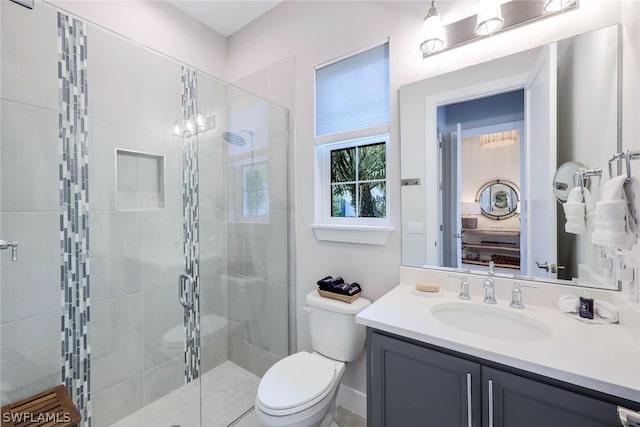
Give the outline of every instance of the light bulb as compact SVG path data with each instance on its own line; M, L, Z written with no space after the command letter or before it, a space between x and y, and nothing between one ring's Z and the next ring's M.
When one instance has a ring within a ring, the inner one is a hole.
M177 123L175 123L173 129L173 136L182 136L182 130L179 124Z
M501 4L496 0L480 0L478 5L477 24L475 30L476 35L481 36L485 36L493 34L496 31L503 25L504 21L501 11Z
M193 122L194 121L188 120L186 121L185 122L185 127L187 131L187 132L192 133L195 131L195 126Z
M206 124L204 115L200 114L199 113L196 117L196 123L198 130L202 131L205 130L206 127L205 122Z
M425 54L429 54L441 50L444 46L444 30L441 17L438 13L435 6L435 1L432 1L431 7L428 12L423 24L423 41L420 46L421 51Z
M562 11L566 9L572 5L575 4L575 0L548 0L543 9L547 12L558 12Z

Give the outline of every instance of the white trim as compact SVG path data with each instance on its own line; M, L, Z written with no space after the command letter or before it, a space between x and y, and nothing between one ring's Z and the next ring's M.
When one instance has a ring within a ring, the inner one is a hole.
M337 405L338 405L352 412L361 417L366 419L367 413L366 394L352 388L341 383L339 387L337 398Z
M442 212L439 208L440 204L439 179L439 156L434 156L434 152L438 154L437 119L437 109L441 106L499 94L524 88L528 77L528 73L518 73L510 76L473 85L464 86L453 90L439 93L425 97L425 119L424 123L425 141L425 186L426 200L438 200L438 203L426 207L426 221L425 225L426 243L425 252L427 265L439 265L439 250L438 245Z
M316 239L320 241L329 241L347 243L365 244L372 245L382 245L386 244L387 239L393 228L389 226L344 225L328 224L313 224L309 227L313 228Z
M316 195L315 206L316 206L315 221L321 224L346 226L344 225L383 227L387 227L391 224L390 215L390 208L389 167L390 145L390 133L372 135L358 139L348 140L344 139L340 142L332 144L325 144L316 147L316 156L318 161L320 176L320 183L319 190ZM331 164L330 153L332 150L376 144L377 143L385 143L385 209L386 207L385 217L381 218L357 217L351 217L347 218L331 216Z
M383 124L370 127L332 134L315 137L316 145L321 145L337 143L354 140L361 139L383 135L390 134L390 124Z

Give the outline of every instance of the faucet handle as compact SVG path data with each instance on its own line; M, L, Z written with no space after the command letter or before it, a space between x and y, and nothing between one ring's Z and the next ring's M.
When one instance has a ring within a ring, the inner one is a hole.
M495 274L495 265L494 261L489 261L488 268L488 274L492 275Z
M514 286L512 292L512 300L510 306L517 309L521 309L525 308L525 307L522 301L522 292L521 287L534 288L539 288L536 285L524 284L518 282L514 282Z
M460 292L458 296L459 299L468 300L470 300L469 289L468 283L467 276L463 275L449 275L448 277L456 278L460 279Z

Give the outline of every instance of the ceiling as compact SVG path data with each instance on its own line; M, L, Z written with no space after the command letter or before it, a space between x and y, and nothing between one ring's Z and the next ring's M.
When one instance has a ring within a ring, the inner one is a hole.
M283 0L165 0L170 4L196 19L224 36L229 36L279 4Z
M276 6L284 0L164 0L189 15L221 34L227 37L244 27ZM436 4L445 24L450 23L476 13L478 0L437 0ZM424 14L418 16L416 25L420 25L429 8L431 0L408 0L423 5ZM497 0L502 4L513 0ZM382 0L386 1L404 1L402 0ZM342 0L326 0L330 1L344 1Z

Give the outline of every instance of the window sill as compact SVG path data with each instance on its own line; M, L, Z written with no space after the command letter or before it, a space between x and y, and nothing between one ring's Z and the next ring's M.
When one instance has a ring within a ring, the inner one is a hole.
M316 239L320 241L329 241L347 243L365 244L372 245L385 245L389 235L393 228L389 226L372 226L350 225L322 224L312 224L311 227L314 231Z

